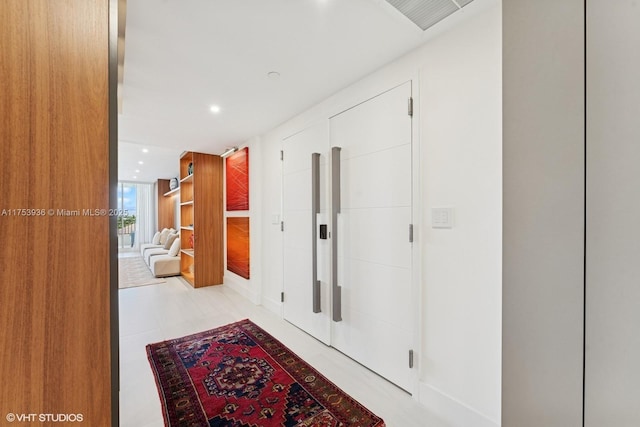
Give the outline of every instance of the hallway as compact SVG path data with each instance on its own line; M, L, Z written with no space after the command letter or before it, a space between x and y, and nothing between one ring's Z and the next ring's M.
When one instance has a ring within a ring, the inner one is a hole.
M147 344L175 338L210 329L246 318L250 319L276 337L333 382L376 414L384 419L388 427L446 427L445 423L438 420L409 395L337 351L328 347L260 306L256 306L232 290L223 285L194 290L177 277L169 277L166 283L119 290L120 324L120 360L121 366L120 427L163 427L163 422L159 397L145 350Z

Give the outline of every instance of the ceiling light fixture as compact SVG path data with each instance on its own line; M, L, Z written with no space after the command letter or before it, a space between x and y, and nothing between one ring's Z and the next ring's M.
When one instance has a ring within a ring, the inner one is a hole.
M221 110L221 108L217 105L211 105L210 107L210 111L215 114L219 113Z
M221 154L219 155L223 158L224 158L229 156L237 151L238 151L238 147L230 147L232 148L228 148Z
M138 161L138 165L139 164L141 165L145 163L142 161Z
M136 173L140 173L140 170L138 169L135 170Z
M150 151L146 148L143 148L141 151L144 153L148 153Z

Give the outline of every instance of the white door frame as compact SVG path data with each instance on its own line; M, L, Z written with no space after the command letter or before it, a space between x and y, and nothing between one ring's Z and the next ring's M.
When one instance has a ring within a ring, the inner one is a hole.
M405 83L410 82L413 101L413 112L411 124L411 134L412 190L411 188L412 206L413 240L411 271L411 300L415 302L410 306L413 330L413 356L414 365L411 376L412 380L412 387L409 391L415 400L419 400L419 381L424 369L420 362L424 342L423 338L424 328L422 322L423 318L422 313L423 309L422 264L423 245L422 239L424 223L421 206L423 201L422 168L420 144L420 81L418 71L386 85L382 83L366 92L366 96L360 96L358 101L336 103L333 108L322 110L323 117L301 127L296 132L291 132L281 140L281 150L283 146L284 140L320 122L326 122L332 117L376 97ZM281 194L284 193L284 177L282 173ZM284 319L284 303L282 303L281 315ZM330 151L331 141L327 140L327 146ZM281 210L281 219L284 208L282 205ZM284 280L281 288L284 293ZM333 229L333 224L329 224L329 228ZM327 189L331 184L327 182ZM283 260L283 273L284 271L284 258ZM329 151L326 156L331 156ZM331 180L328 176L326 181ZM332 297L330 288L330 299Z

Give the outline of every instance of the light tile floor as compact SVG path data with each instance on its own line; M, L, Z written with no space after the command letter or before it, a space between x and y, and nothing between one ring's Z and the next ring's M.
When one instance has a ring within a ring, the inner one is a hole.
M437 419L409 395L337 351L321 343L266 309L255 305L224 285L197 289L193 289L179 278L174 277L161 284L119 290L120 348L120 427L160 427L164 425L157 389L146 355L145 345L206 330L246 318L250 319L281 341L337 385L383 419L388 427L446 427L447 424Z

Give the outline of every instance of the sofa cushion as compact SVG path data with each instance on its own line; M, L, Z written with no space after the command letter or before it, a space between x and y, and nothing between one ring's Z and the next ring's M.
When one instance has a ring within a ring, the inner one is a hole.
M152 257L151 258L150 270L155 277L160 277L175 276L180 274L180 256L157 255Z
M166 255L168 252L168 250L161 248L152 248L146 250L143 256L145 262L149 267L151 264L151 260L154 256L161 255Z
M161 248L164 246L162 245L157 244L155 245L151 243L146 243L148 244L144 244L140 245L140 252L143 257L145 253L148 249Z
M174 257L178 256L180 252L180 239L178 236L175 240L174 238L173 244L171 246L167 255Z
M165 248L163 249L170 249L174 241L178 236L178 234L176 233L173 233L169 234L163 247Z
M160 239L159 244L163 245L165 244L168 237L171 232L171 230L167 228L164 228L160 233Z
M160 231L157 231L154 235L151 244L155 245L159 245L160 243L160 238L161 234Z

